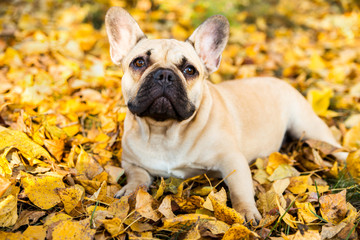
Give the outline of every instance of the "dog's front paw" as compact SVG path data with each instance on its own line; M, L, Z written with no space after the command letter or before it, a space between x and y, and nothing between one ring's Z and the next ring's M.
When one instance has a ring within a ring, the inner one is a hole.
M140 185L134 184L128 184L126 185L113 196L116 198L122 198L120 197L125 196L130 195L136 191L139 186Z
M235 210L239 212L245 219L246 222L252 222L253 226L255 224L257 225L262 218L262 217L256 206L252 204L240 204L233 206Z

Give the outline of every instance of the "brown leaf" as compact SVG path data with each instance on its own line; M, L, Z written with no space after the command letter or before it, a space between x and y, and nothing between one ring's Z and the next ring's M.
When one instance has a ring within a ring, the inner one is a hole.
M15 225L13 226L12 231L14 231L18 229L20 227L24 225L27 225L36 223L38 220L40 218L46 214L46 212L44 211L35 211L23 210L20 214L18 219Z
M153 197L151 195L141 188L138 189L136 196L136 203L135 208L138 213L142 216L148 219L155 221L159 220L160 218L159 214L153 209L152 205L154 201Z

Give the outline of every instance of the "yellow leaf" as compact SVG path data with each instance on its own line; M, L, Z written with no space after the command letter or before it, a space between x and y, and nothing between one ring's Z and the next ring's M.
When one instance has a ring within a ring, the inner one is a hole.
M313 89L310 90L307 95L307 99L311 105L316 114L320 115L321 116L326 116L328 112L328 108L330 105L330 100L333 96L333 90L329 88L325 88L321 90Z
M142 188L139 188L139 189L136 195L136 203L135 208L138 213L142 216L144 217L152 220L155 221L159 220L160 218L159 214L152 208L152 205L154 201L153 197L147 192Z
M44 139L43 141L46 148L58 162L60 162L62 158L62 157L64 151L65 141L61 139L54 139L52 140L48 139Z
M166 219L164 220L164 224L162 228L165 229L177 228L181 228L185 226L189 226L198 221L216 221L216 218L201 214L187 214L179 216L178 216L174 218Z
M272 215L268 214L265 214L265 215L260 221L257 227L256 225L256 228L265 228L269 226L276 221L279 216L279 214Z
M194 196L186 197L174 197L173 199L180 208L182 211L191 212L192 212L201 207L204 202L204 200L202 197L193 195Z
M25 236L20 232L15 233L11 232L6 232L0 231L0 239L9 240L30 240L30 238Z
M318 230L314 230L302 231L298 230L296 233L296 234L285 236L284 234L284 240L310 240L308 239L315 240L320 240L322 239Z
M216 235L219 234L223 234L227 231L229 230L230 226L227 224L221 221L217 220L218 221L208 221L201 223L201 227L205 227L207 229L211 231L211 233Z
M219 202L226 205L227 199L227 197L226 192L224 188L221 188L221 190L215 193L214 191L211 191L203 205L203 207L211 211L214 211L212 203L209 197L210 196L212 196L216 198L218 202Z
M76 166L75 167L78 172L79 177L82 179L92 179L97 175L103 172L103 168L89 155L81 146L81 149L76 162Z
M313 213L316 213L316 211L314 207L311 203L307 202L303 203L295 202L295 204L298 209L298 211L299 219L303 219L305 223L310 223L316 220L318 220L318 216L317 218Z
M302 176L292 177L290 179L290 184L288 188L292 193L297 194L301 194L305 193L308 188L310 177L310 175L306 175Z
M291 163L291 161L287 155L278 153L279 152L275 152L271 154L270 154L268 163L266 167L266 171L269 175L273 174L273 173L278 166L282 164L287 164Z
M323 60L319 54L315 53L313 55L312 53L310 60L309 69L315 72L318 72L326 67L324 60Z
M284 178L286 179L276 180L272 185L272 187L276 193L280 196L282 196L282 195L289 185L290 184L290 180L288 178Z
M106 202L107 198L107 185L106 181L103 181L100 186L98 190L91 196L92 199L101 201Z
M85 188L86 192L90 194L94 194L97 190L99 190L100 187L102 183L97 181L86 180L78 179L79 183Z
M237 240L241 239L248 240L252 239L252 238L254 234L246 227L240 224L234 224L224 235L222 239L223 240Z
M12 170L10 166L10 164L6 157L12 148L13 147L9 147L4 150L5 151L1 154L0 159L0 176L6 177L10 177L12 174ZM0 195L1 197L1 193Z
M214 209L214 214L216 218L228 224L240 223L240 224L244 223L244 219L242 215L235 210L235 209L227 207L226 204L223 203L216 199L216 197L212 196L209 195L209 199L210 199Z
M94 181L105 182L103 181L107 182L108 178L108 173L104 171L105 172L102 172L94 177L92 180Z
M357 151L349 153L349 155L347 159L346 158L347 169L348 171L354 179L356 179L359 184L360 182L360 150L357 150Z
M26 194L30 200L34 204L42 209L49 209L55 206L61 201L60 198L55 191L56 188L65 188L64 184L61 177L49 176L35 177L29 174L23 172L21 173L22 177L21 182Z
M95 32L93 27L91 24L87 24L83 23L77 28L74 34L74 36L75 40L79 43L82 50L87 51L91 49L94 45L97 40L96 36L96 32Z
M84 240L89 239L89 240L93 239L94 236L96 231L95 229L90 229L90 224L86 224L85 222L81 222L68 220L65 220L56 225L52 231L51 235L53 240L63 240L68 239L70 235L72 239L80 239Z
M9 195L6 197L0 198L0 227L9 227L15 224L18 218L17 211L17 197L16 197L13 195Z
M43 240L47 237L46 236L47 227L41 226L28 226L28 227L23 233L24 236L30 238L30 239Z
M359 148L360 146L360 121L358 124L353 127L348 131L347 132L344 137L344 146L352 148Z
M131 230L137 232L141 233L144 232L154 230L154 226L152 224L144 222L145 223L141 222L132 222L130 226Z
M330 71L327 77L327 79L331 81L332 82L340 84L344 83L344 81L346 77L349 72L348 70L347 72L347 67L345 66L333 66L333 67Z
M287 164L282 164L280 165L279 165L271 175L271 176L268 177L268 180L273 181L283 179L289 177L299 176L300 174L295 168Z
M189 230L184 238L184 240L196 240L201 239L201 235L199 231L199 225L197 224L196 226Z
M187 31L182 26L178 24L176 24L172 27L171 32L174 37L175 38L181 40L185 40L188 36L189 38L189 35Z
M320 194L325 192L329 191L329 186L325 185L327 186L322 185L319 185L315 186L308 186L309 193L310 192L316 192Z
M66 213L70 213L78 204L83 198L85 193L85 191L83 187L77 184L75 186L67 187L69 188L58 189L57 192L59 194L60 198L64 205L64 208Z
M130 209L130 207L128 201L129 196L123 196L118 200L113 202L108 208L108 212L114 215L114 217L118 218L123 221L127 216Z
M7 178L2 178L4 177L0 176L0 198L2 197L7 190L11 185L10 179L9 181Z
M22 61L21 56L19 52L13 48L9 47L7 47L5 53L4 60L4 64L8 65L9 66L21 66L23 64Z
M331 194L320 197L319 201L321 206L320 211L322 216L325 220L334 224L338 223L345 218L346 215L348 210L346 202L346 189L336 194Z
M258 169L256 170L255 171L255 172L253 176L253 180L254 179L261 184L261 185L269 182L268 179L269 175L267 173L264 169Z
M44 223L44 226L49 226L54 223L61 221L71 220L72 218L72 217L62 212L55 212L57 213L50 214L50 215L46 217L46 219Z
M267 213L277 207L277 203L276 200L277 194L273 188L270 189L270 190L265 193L260 192L258 196L257 204L259 211L264 212L262 213Z
M157 191L154 197L155 200L159 199L163 194L166 187L166 184L163 178L161 178L161 182Z
M72 125L64 127L61 129L64 131L68 137L72 137L76 135L80 130L80 125L78 124L72 124Z
M276 197L276 201L279 211L281 217L282 215L282 220L289 226L292 228L297 228L297 223L298 223L293 216L286 212L284 208L281 205L279 201L278 196Z
M112 218L114 219L106 220L102 220L102 224L103 223L105 228L111 235L113 237L120 235L124 231L124 227L121 220L118 218Z
M340 222L350 223L354 223L358 215L357 209L353 206L352 207L351 203L347 202L347 207L348 211L346 215L347 215L346 218L345 218Z
M47 151L43 148L34 142L24 133L19 131L7 129L2 127L0 127L0 150L10 147L13 147L17 149L23 154L30 157L31 159L34 158L38 158L43 157L48 160L53 160Z

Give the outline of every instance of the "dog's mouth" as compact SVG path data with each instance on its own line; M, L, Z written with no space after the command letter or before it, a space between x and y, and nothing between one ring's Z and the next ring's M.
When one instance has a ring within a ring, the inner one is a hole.
M140 117L150 117L157 121L164 121L170 119L181 121L189 118L195 111L195 107L189 100L184 86L178 77L173 76L171 83L164 84L157 81L152 74L148 75L140 87L135 98L128 101L128 109L134 114Z
M176 110L171 102L167 97L163 96L161 96L153 101L153 102L145 111L138 115L141 116L148 116L156 120L157 121L163 121L169 119L181 119L180 115L176 112Z

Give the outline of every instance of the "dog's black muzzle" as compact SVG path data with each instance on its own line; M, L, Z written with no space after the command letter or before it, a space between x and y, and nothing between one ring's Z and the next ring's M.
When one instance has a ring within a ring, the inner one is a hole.
M147 75L140 87L135 98L128 101L128 109L134 114L143 117L147 116L159 121L163 121L169 119L174 119L180 121L187 119L195 112L195 106L189 101L185 87L181 79L173 70L165 68L158 68Z

